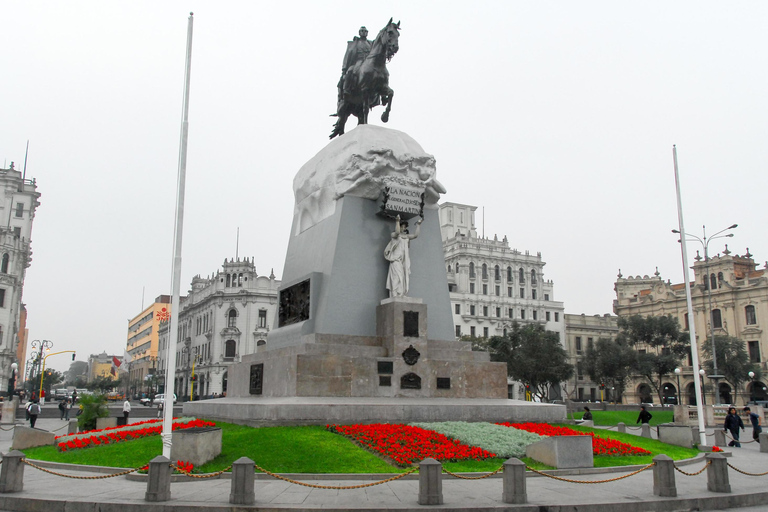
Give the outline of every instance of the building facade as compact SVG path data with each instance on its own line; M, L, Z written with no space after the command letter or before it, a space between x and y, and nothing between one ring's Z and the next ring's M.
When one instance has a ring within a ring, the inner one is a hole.
M169 295L159 295L154 302L129 321L128 325L125 366L120 368L128 373L128 387L131 394L135 395L150 391L155 383L150 381L150 377L156 373L160 325L170 317L171 309L171 299Z
M500 240L494 235L493 239L478 237L475 222L475 206L453 203L442 203L440 207L440 223L454 324L455 337L470 336L480 338L505 335L515 321L519 324L539 324L549 331L557 332L562 343L565 337L564 303L555 300L553 281L544 279L544 262L539 252L535 255L510 248L507 236ZM525 394L519 387L510 383L510 397L521 398Z
M616 390L602 387L600 383L593 382L584 370L584 358L586 354L587 347L601 338L608 339L615 339L618 333L617 317L609 314L588 316L584 314L565 314L565 347L569 356L569 361L576 369L570 382L563 383L564 395L571 400L584 401L607 401L611 402L620 401L620 397Z
M224 261L221 269L208 278L194 277L188 294L180 299L178 341L175 347L170 347L169 322L164 322L160 329L158 364L160 379L164 379L169 349L175 360L176 367L174 388L176 396L188 398L192 391L192 376L194 371L194 396L217 396L226 394L227 387L228 367L239 361L242 356L253 353L266 344L267 336L277 315L277 292L280 282L272 272L269 276L258 276L253 260L236 258Z
M697 343L700 349L699 358L703 360L702 345L711 343L711 334L736 337L743 341L752 362L759 365L764 375L768 367L768 332L765 328L768 322L768 264L759 270L749 249L743 256L732 254L726 246L722 254L705 260L697 254L693 267L695 280L690 284ZM613 311L620 316L643 315L671 315L678 320L682 329L687 330L689 323L684 283L674 284L663 280L657 269L653 277L646 276L624 277L620 273L615 284L616 297ZM713 388L705 398L708 403L727 403L740 404L750 400L767 400L765 376L762 381L746 382L743 389L732 389L728 383L719 381L717 398ZM695 404L694 378L690 357L681 364L681 399L684 404ZM637 380L629 391L632 395L630 401L641 402L653 397L646 385ZM663 386L665 396L676 397L678 387L676 375L670 375ZM704 383L711 388L707 378Z
M22 302L23 288L26 270L31 265L31 231L40 196L34 179L25 179L21 172L16 170L13 161L8 169L0 169L0 187L4 193L0 202L0 214L2 218L0 225L0 375L5 384L11 375L11 364L16 361L21 369L18 373L23 373L24 359L18 359L19 334L25 332L21 325L23 306Z
M115 357L120 361L122 356L108 355L105 351L100 354L91 354L88 359L88 376L87 381L91 382L98 378L104 378L114 380L116 380L118 374L116 369L113 373L114 361Z

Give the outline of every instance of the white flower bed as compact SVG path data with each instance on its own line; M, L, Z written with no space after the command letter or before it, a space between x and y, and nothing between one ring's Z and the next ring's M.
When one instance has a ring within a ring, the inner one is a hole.
M526 446L541 439L540 435L517 429L484 422L471 423L467 422L440 422L438 423L411 423L410 425L435 431L466 444L479 447L494 453L499 457L504 458L525 456Z
M104 435L113 432L122 432L126 431L139 430L144 428L155 427L162 424L163 419L158 419L154 420L146 420L142 422L121 427L117 427L98 430L91 430L75 434L59 436L55 438L56 443L65 443L76 438ZM195 419L195 417L181 417L173 419L173 424L182 423L186 423Z

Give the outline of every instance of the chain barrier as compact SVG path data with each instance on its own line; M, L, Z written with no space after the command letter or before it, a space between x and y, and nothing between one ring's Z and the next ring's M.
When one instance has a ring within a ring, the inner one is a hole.
M693 473L689 473L682 470L676 465L674 465L674 469L684 475L689 476L696 476L700 474L705 470L706 470L709 465L711 465L712 461L710 460L708 461L707 461L703 468L702 468L698 471Z
M414 472L419 468L412 468L404 473L398 475L387 479L370 483L350 486L326 486L307 483L291 479L269 471L254 463L255 468L264 473L277 479L282 480L287 482L312 488L338 490L359 489L382 484L397 480L404 477Z
M747 444L751 443L758 442L760 441L754 439L753 440L745 441L738 440L732 437L732 435L726 431L723 432L725 432L725 436L735 442L741 444Z
M625 428L629 430L642 430L642 427L634 427L626 426Z
M63 429L68 427L70 425L66 424L61 427L57 429L52 430L49 432L56 432Z
M530 467L526 465L526 469L527 469L537 474L553 479L570 483L591 484L607 483L624 479L633 476L651 468L657 464L653 462L646 466L635 471L622 476L610 479L589 481L569 479L548 474Z
M15 424L14 426L6 429L7 428L4 428L0 427L0 430L5 431L11 431L15 429Z
M763 476L768 475L768 471L761 473L750 473L742 470L735 467L729 463L727 463L728 467L738 472L747 476Z
M233 467L231 465L225 468L220 471L212 473L200 474L193 474L176 465L171 462L170 467L189 477L201 479L213 478L219 476L224 473L228 471Z
M468 480L479 480L487 478L492 476L500 472L505 468L502 464L499 468L492 472L478 477L470 477L451 472L443 467L442 471L456 478Z
M79 476L69 475L50 470L36 465L30 462L26 459L22 459L23 463L41 471L57 476L68 478L86 480L90 480L105 479L120 476L122 476L147 468L147 466L136 468L113 474L94 476Z

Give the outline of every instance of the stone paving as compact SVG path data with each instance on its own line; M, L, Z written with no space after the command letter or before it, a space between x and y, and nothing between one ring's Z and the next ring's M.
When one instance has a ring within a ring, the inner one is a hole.
M652 469L615 482L596 484L562 482L539 476L527 478L528 505L510 505L502 502L502 479L497 477L480 480L460 480L445 476L443 480L444 506L418 506L419 477L403 479L363 489L347 490L315 489L259 476L255 483L256 504L251 509L300 511L305 510L472 510L578 511L713 510L724 510L739 507L752 507L746 510L768 510L768 476L754 477L743 475L729 468L731 494L708 492L706 472L692 478L676 472L678 498L660 498L653 495ZM48 474L27 466L24 475L24 491L0 495L0 510L78 511L83 510L114 511L229 510L248 508L228 504L231 482L228 478L174 482L171 488L172 498L169 502L149 503L143 500L147 481L134 478L120 477L98 480L72 480ZM758 443L747 443L740 449L733 448L729 463L742 470L754 473L768 471L768 453L760 453ZM310 476L295 477L309 483L338 486L368 483L372 480L339 475L339 480L312 480ZM40 429L66 431L65 421L44 417L37 421ZM591 481L614 478L623 474L613 472L566 476L573 479ZM0 433L0 449L4 454L10 449L13 430L6 425ZM696 471L705 465L703 459L682 468L688 472ZM98 474L88 472L59 470L69 474L81 476ZM748 431L743 439L751 439Z

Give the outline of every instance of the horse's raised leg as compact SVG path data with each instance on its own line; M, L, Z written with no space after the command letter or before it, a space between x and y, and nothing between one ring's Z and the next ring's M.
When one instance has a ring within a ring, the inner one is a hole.
M333 130L329 138L333 138L341 135L345 133L345 125L349 114L344 107L339 109L339 113L335 114L338 118L334 126Z
M389 118L389 114L391 109L394 92L392 89L389 89L387 96L386 108L384 112L381 117L382 122L387 123Z

